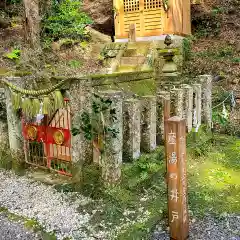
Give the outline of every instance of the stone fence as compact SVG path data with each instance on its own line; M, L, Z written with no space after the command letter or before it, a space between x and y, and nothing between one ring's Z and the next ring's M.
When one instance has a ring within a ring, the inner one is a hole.
M164 121L172 116L178 116L186 119L187 132L191 131L193 127L197 130L202 122L210 127L212 119L211 112L211 95L212 77L209 75L204 75L197 77L196 83L190 85L182 84L167 91L157 88L156 95L130 98L123 93L115 90L101 91L98 86L110 85L116 82L121 82L136 81L148 79L154 79L154 74L150 71L144 71L146 72L113 74L107 76L99 75L77 79L70 79L63 87L66 96L70 98L70 105L72 116L72 125L75 126L79 124L79 116L86 108L91 109L91 101L93 92L97 93L105 98L109 98L112 102L115 109L117 120L113 122L109 121L109 116L104 116L109 125L108 127L118 129L116 136L112 138L109 142L105 144L104 155L100 160L94 153L94 149L93 144L86 140L82 133L76 136L72 136L72 160L75 166L81 168L84 162L89 160L100 163L102 169L102 176L105 182L109 184L113 184L119 181L121 177L121 166L123 161L131 161L138 158L143 153L148 153L164 142ZM11 99L9 94L5 94L7 98L6 102L8 106L7 108L8 120L8 134L12 136L9 140L11 150L15 151L23 149L21 145L21 141L13 140L12 128L16 136L22 136L20 120L15 116L13 120L13 110L10 103ZM7 80L17 85L14 78ZM62 79L55 79L56 83ZM78 172L77 177L82 175Z
M198 77L196 83L191 85L183 84L176 88L174 88L169 91L163 91L159 90L154 96L144 96L137 98L116 98L119 93L112 90L104 93L104 95L108 94L109 98L114 102L117 110L117 116L118 120L114 127L120 130L116 138L112 138L113 143L109 149L109 147L105 149L109 166L111 170L112 179L104 179L108 182L115 182L118 178L116 180L116 176L120 177L121 163L124 161L132 161L138 158L143 153L148 153L154 150L159 145L164 143L164 121L173 116L177 116L186 119L187 132L191 132L194 127L194 131L198 131L199 126L203 123L210 129L212 125L212 112L211 99L212 77L209 75L203 75ZM99 95L103 94L100 90ZM96 158L94 162L98 162Z

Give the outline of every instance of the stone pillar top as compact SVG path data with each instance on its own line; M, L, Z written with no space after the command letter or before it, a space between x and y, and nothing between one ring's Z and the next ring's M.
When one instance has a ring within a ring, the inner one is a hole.
M104 91L99 91L99 94L106 96L117 97L122 97L123 96L123 92L118 90L102 90Z

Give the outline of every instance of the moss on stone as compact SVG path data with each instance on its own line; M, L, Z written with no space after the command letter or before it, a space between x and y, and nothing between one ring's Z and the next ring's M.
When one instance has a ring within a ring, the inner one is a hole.
M17 222L19 222L23 223L24 227L34 232L39 232L43 240L57 240L57 238L54 233L50 233L46 232L42 226L39 223L36 219L32 219L26 218L22 216L17 215L13 213L9 212L7 208L3 207L0 206L0 212L4 212L7 216L9 220ZM67 238L65 239L67 240Z

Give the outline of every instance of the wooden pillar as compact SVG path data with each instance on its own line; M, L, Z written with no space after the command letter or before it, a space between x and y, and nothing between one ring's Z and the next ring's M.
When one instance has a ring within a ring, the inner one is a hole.
M170 238L173 240L184 240L188 238L189 232L189 221L188 217L187 196L187 185L186 154L186 125L185 120L176 116L171 118L167 121L166 128L166 158L167 172L168 194L168 210L170 233Z
M182 117L183 115L183 89L177 88L175 88L171 90L171 114L177 116Z
M156 129L157 134L156 141L157 145L160 145L164 140L164 121L170 117L170 92L165 91L161 91L157 93L157 116Z
M194 97L194 101L193 116L193 127L195 128L195 132L198 132L198 129L201 125L201 112L202 107L201 102L202 104L201 84L193 84Z
M91 113L91 79L84 79L82 81L77 80L71 83L69 91L67 94L70 100L70 111L72 116L71 121L72 126L80 127L82 123L80 119L81 116L84 111ZM84 132L72 137L71 141L72 145L72 150L73 174L73 182L82 182L82 170L84 162L91 162L93 157L92 154L92 143L84 137Z
M140 157L140 151L141 133L140 122L141 118L140 109L140 101L136 99L128 99L123 102L123 160L129 161L136 159Z
M202 119L209 129L211 129L212 125L212 76L210 75L200 75L199 78L200 82L202 85Z
M102 98L106 100L108 99L112 101L111 109L105 113L104 119L105 125L109 128L114 129L116 133L115 136L111 133L107 133L104 139L104 151L101 163L102 169L102 177L105 185L114 185L120 182L121 176L122 158L123 136L122 132L123 128L122 101L122 92L120 91L108 90L110 91L101 91L100 93ZM115 113L115 119L112 118L110 111L112 109Z
M156 147L156 97L154 96L144 96L145 97L142 97L141 105L142 103L141 112L141 151L145 152L149 152L155 149Z
M183 85L183 118L186 119L187 132L191 132L192 128L192 124L193 106L193 88L191 86L187 85Z

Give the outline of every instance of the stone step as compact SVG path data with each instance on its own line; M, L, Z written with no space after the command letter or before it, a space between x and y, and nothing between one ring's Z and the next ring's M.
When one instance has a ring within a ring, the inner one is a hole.
M137 66L143 64L145 62L146 58L145 56L135 56L133 57L121 57L120 62L120 66Z
M150 44L150 42L128 42L127 50L128 49L134 49L145 48L149 48Z
M136 66L130 66L127 65L123 66L119 66L116 71L117 72L132 72L136 70Z

